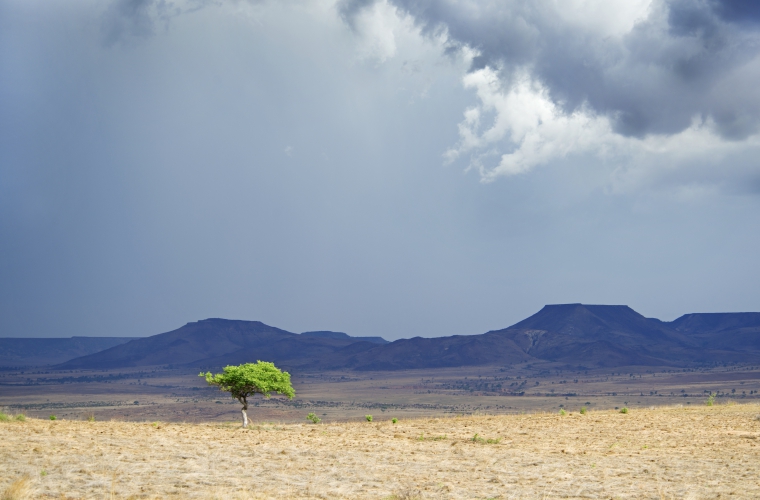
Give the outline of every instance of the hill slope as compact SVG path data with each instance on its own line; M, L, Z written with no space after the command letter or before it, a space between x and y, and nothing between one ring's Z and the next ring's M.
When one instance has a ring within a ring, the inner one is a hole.
M645 365L652 366L681 366L722 362L760 362L760 313L750 313L707 315L691 314L670 323L644 317L627 306L563 304L546 306L534 315L507 328L478 335L403 339L390 343L381 344L337 332L309 332L299 335L257 322L210 319L188 324L174 331L137 340L61 364L58 368L108 368L156 365L182 365L212 369L259 359L273 361L285 367L314 370L393 370L485 365L503 365L544 360L588 367Z
M375 345L347 335L336 338L295 334L257 321L230 320L213 318L187 324L177 330L149 337L140 338L95 354L78 358L59 365L58 369L92 368L96 369L159 365L219 366L263 359L280 362L304 358L299 364L308 364L315 359L326 356L343 347L355 343Z

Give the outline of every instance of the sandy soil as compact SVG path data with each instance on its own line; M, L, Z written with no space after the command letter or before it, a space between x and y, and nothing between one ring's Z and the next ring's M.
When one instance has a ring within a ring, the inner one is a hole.
M25 422L0 422L0 492L7 492L2 498L316 498L419 499L530 498L760 498L760 404L691 407L670 407L632 410L627 414L608 412L482 416L389 421L392 415L382 415L383 421L318 424L255 423L245 431L236 424L186 424L29 420Z

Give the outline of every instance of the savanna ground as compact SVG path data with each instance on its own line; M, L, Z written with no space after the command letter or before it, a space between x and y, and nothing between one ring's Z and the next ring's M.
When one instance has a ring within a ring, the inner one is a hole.
M497 414L518 414L522 412L556 412L561 408L577 410L581 405L596 410L627 406L631 408L671 405L701 405L710 393L717 393L718 404L733 400L740 403L760 402L760 366L727 366L680 369L661 367L634 367L590 370L543 363L500 367L473 367L385 372L302 373L291 369L296 398L292 401L256 398L251 413L253 418L282 422L300 422L308 412L314 412L326 422L358 420L369 413L379 416L393 415L399 418L452 416L482 413ZM194 371L153 367L104 371L75 371L57 372L39 368L16 371L0 371L0 409L42 418L52 414L67 419L84 419L92 415L98 420L116 419L133 421L220 422L238 418L238 402L208 385Z
M0 422L0 490L0 499L23 498L362 498L374 499L449 498L760 498L759 421L760 368L753 366L719 366L685 369L641 367L590 370L545 364L504 367L479 367L389 372L293 373L296 399L257 400L248 412L255 423L246 431L239 427L239 404L202 381L195 372L160 367L127 370L55 372L40 368L0 372L0 411L10 415L25 414L28 420ZM315 426L304 419L310 411L323 419ZM716 406L704 406L709 393L717 393ZM589 407L588 415L578 414L581 406ZM365 414L373 414L372 424L363 419ZM628 415L615 409L629 407Z
M57 498L235 498L350 499L621 498L760 498L760 404L722 404L714 406L677 406L630 410L627 414L610 410L602 411L505 415L457 416L390 421L391 415L375 416L374 422L290 423L255 423L245 431L236 423L183 423L31 419L0 422L0 499Z

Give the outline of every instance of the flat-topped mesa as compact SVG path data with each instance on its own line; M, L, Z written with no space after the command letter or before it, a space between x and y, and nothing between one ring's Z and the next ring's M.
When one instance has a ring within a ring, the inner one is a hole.
M546 305L537 313L510 327L510 329L528 329L553 331L570 335L577 335L584 336L597 334L600 330L640 328L651 329L650 321L626 305L586 305L578 303L576 304L560 304Z
M737 313L693 313L684 315L669 323L670 326L679 331L689 334L698 333L717 332L728 329L747 328L760 328L760 313L754 312L741 312Z

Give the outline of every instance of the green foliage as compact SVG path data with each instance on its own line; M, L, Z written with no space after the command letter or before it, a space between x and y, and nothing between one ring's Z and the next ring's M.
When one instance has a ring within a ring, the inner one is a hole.
M0 412L0 421L5 422L5 421L9 421L10 419L9 415L8 415L4 413Z
M567 413L564 409L560 409L559 411L559 415L561 416L565 416Z
M50 420L52 421L57 420L57 419L56 415L52 414L49 417Z
M19 414L14 418L18 421L21 422L25 422L26 420L26 416L23 414Z
M584 415L587 414L587 409L584 405L580 410L580 414Z
M627 414L629 413L629 409L626 407L624 407L620 409L619 412L623 414Z
M94 414L90 414L87 418L88 423L89 422L93 422L95 421L95 417Z
M501 438L493 439L485 439L481 437L476 433L472 439L473 442L484 444L498 444L501 440Z
M438 441L445 440L447 439L447 435L442 435L431 437L426 438L423 433L416 439L419 441Z
M316 424L322 421L321 420L315 413L314 413L312 412L308 414L306 418L310 421Z
M709 406L713 406L715 403L716 393L712 392L714 393L711 393L706 402L706 405Z
M398 420L397 418L392 418L392 423L395 424L399 421Z
M47 471L43 469L44 470L41 470L40 474L42 477L47 476L48 472Z
M247 410L247 398L259 393L268 399L273 392L281 394L291 399L296 395L290 381L290 373L281 371L271 362L256 361L257 363L248 363L237 366L225 366L222 373L213 375L209 372L198 375L204 377L209 385L218 386L222 391L230 392L231 396L239 401Z
M365 419L369 422L372 422L373 420L373 416L371 415L365 415Z

